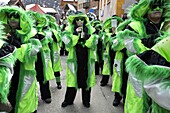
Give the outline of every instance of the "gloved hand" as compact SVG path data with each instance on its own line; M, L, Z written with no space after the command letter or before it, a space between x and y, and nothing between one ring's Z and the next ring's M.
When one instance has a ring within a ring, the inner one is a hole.
M41 34L36 34L34 38L39 39L41 42L42 38L43 40L45 36Z
M79 33L81 33L83 29L82 27L79 27L75 30Z
M18 38L14 35L15 36L7 36L7 40L6 41L10 44L18 48L20 48L21 44L22 44L20 38Z
M15 48L13 45L6 44L2 44L4 45L0 48L0 58L1 58L13 52Z

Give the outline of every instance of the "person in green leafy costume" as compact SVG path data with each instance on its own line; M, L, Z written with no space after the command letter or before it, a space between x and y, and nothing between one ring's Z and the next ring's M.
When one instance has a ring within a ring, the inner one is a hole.
M97 39L93 34L95 30L90 24L87 16L80 12L78 12L74 15L70 15L68 18L69 25L67 27L63 37L62 36L62 40L66 45L66 46L69 52L67 60L66 71L66 80L67 88L64 101L61 106L65 107L72 104L75 98L77 90L81 88L82 92L82 101L84 106L86 107L90 107L90 102L91 88L95 85L96 81L95 76L95 52L97 43Z
M168 0L167 0L163 2L164 10L163 16L164 18L164 22L163 29L164 35L163 35L156 40L157 43L150 49L147 50L140 54L129 57L126 62L126 67L128 72L132 74L136 79L142 81L143 90L144 90L151 99L150 109L150 113L168 113L170 112L169 93L169 85L170 87L169 76L170 58L169 54L170 36L170 31L169 33L170 27L170 8L169 10L170 5L170 1Z
M12 77L8 99L14 109L10 112L13 113L31 113L36 112L38 105L38 96L36 76L35 65L36 58L37 53L42 46L38 40L30 38L33 37L36 33L32 28L32 24L31 20L23 9L19 8L15 6L5 6L0 8L0 21L2 21L5 27L5 31L6 37L5 41L9 44L13 45L17 48L16 53L16 57L17 59L15 63L14 69L14 73Z
M115 51L112 49L111 48L111 42L110 44L111 37L114 37L115 35L115 30L118 24L123 21L121 18L116 15L111 16L113 17L109 17L108 20L107 18L103 24L103 28L105 31L105 32L102 38L103 38L103 42L106 49L104 53L104 63L102 73L102 79L100 83L102 83L99 85L103 86L106 86L109 80L109 78L113 73L113 67L115 55Z
M9 44L4 40L5 38L5 36L2 36L5 34L3 30L4 30L4 27L1 22L0 25L0 112L10 112L12 109L12 107L8 99L9 90L10 86L10 82L12 77L14 73L14 72L13 68L16 60L16 49L13 45Z
M37 34L33 37L41 42L42 47L40 51L39 53L38 51L37 58L38 56L36 63L36 67L35 67L37 74L37 79L40 85L40 87L41 99L47 103L51 103L51 93L50 89L49 80L51 80L55 78L53 69L52 65L51 56L51 51L49 45L53 42L52 35L51 31L49 27L49 23L48 20L45 15L43 15L37 12L28 12L29 16L31 16L33 20L34 26L35 30L36 28Z
M51 54L52 64L55 77L56 78L57 88L60 89L62 88L60 78L60 72L62 69L61 63L60 52L60 46L59 46L61 42L61 39L60 32L59 28L56 23L56 20L53 16L46 14L46 16L49 22L50 29L52 33L53 42L50 44Z
M95 70L95 74L98 75L100 74L100 69L102 72L103 66L103 59L104 45L102 39L103 33L102 26L102 22L98 20L94 20L90 22L91 26L95 28L95 32L92 34L94 34L98 37L98 41L96 53L96 57Z
M134 54L139 54L151 48L156 44L155 40L164 33L162 31L165 19L163 15L164 15L165 3L163 0L140 0L138 4L133 7L132 8L129 14L130 14L131 19L128 25L124 30L117 33L117 38L114 42L114 48L121 47L122 50L125 46L127 50L127 55L130 56ZM150 99L144 90L142 86L142 81L138 79L135 78L132 74L133 73L129 73L127 87L125 105L125 113L129 113L134 112L144 113L148 111L150 106L149 103Z

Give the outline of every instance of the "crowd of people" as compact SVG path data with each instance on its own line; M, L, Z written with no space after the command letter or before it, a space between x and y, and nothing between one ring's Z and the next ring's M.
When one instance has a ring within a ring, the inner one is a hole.
M112 87L111 91L115 94L112 105L117 107L123 99L124 111L126 113L170 113L170 90L169 86L170 70L170 48L170 0L141 0L137 3L133 4L128 13L123 15L122 18L116 15L112 15L103 22L79 11L70 14L62 20L61 25L58 25L54 16L47 14L41 14L37 12L27 11L16 6L0 6L0 112L19 113L37 113L38 103L38 90L37 83L39 83L41 99L47 104L51 103L50 80L56 79L56 85L58 89L62 89L62 85L60 79L60 72L62 71L61 60L60 56L64 54L67 55L66 68L66 88L65 97L60 106L64 108L73 104L76 96L77 90L81 89L82 93L82 103L86 108L90 108L91 92L96 83L96 75L102 74L102 78L100 82L100 86L103 87L107 85L110 77L112 80Z

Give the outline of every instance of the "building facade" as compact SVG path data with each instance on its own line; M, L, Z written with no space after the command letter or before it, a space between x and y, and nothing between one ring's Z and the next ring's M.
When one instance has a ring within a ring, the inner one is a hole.
M99 19L99 20L103 21L107 18L113 15L117 15L121 17L124 13L127 13L127 9L128 7L136 2L136 0L78 0L78 10L83 12L86 13L90 11L90 12L94 12Z
M80 11L84 13L93 12L95 15L96 13L97 18L99 15L99 11L98 13L99 9L99 0L78 0L78 11Z

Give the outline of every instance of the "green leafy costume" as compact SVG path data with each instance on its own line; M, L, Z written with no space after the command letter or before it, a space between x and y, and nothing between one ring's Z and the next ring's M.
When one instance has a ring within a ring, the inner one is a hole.
M147 94L152 100L152 112L150 113L168 113L170 112L169 101L169 75L170 57L168 53L169 53L170 37L168 36L169 37L164 36L164 38L149 50L141 54L132 56L128 58L126 62L127 70L129 72L139 80L143 81L142 82L143 87Z
M160 2L164 5L162 6L164 9L165 5L164 2L160 0L161 1L155 0L150 1L146 0L143 0L133 7L130 13L131 19L132 20L127 21L128 25L133 29L132 31L127 29L123 31L118 32L118 37L121 37L115 40L115 48L123 49L125 46L128 51L128 54L129 56L133 54L139 54L147 50L152 47L155 43L155 41L154 41L161 33L161 29L164 23L164 22L161 23L160 28L160 29L155 32L155 35L149 35L152 34L149 30L146 30L146 24L148 20L144 19L144 17L143 17L154 3ZM125 104L125 113L135 112L142 113L146 113L149 109L149 102L148 104L149 99L147 95L142 86L142 82L139 78L138 80L130 71L129 76L129 78L127 88L127 92Z
M21 40L21 44L22 44L19 48L18 47L16 52L17 56L17 60L19 61L20 69L19 75L16 75L15 72L16 72L14 69L14 76L19 76L18 86L11 86L13 87L17 87L17 90L16 97L12 97L16 102L14 108L15 106L15 113L26 113L35 112L33 111L37 110L38 102L38 98L37 91L35 66L36 56L37 53L41 47L41 45L39 41L34 39L30 39L36 34L36 32L32 30L32 24L29 17L28 17L23 9L13 6L7 7L9 6L5 6L0 8L0 19L6 27L6 33L10 33L10 30L8 26L8 16L6 15L13 14L11 13L20 15L19 16L20 24L20 29L16 30L14 39L15 38L19 38ZM16 93L14 92L10 90L10 93Z
M41 41L42 47L40 51L43 65L43 70L44 82L48 81L55 78L54 75L53 67L52 66L51 55L51 51L48 44L53 42L52 35L52 34L49 27L48 28L48 24L49 26L48 21L45 15L41 15L40 13L34 12L32 15L35 21L37 33L38 38L41 38L38 36L40 35L42 36L41 39L38 39Z
M9 54L3 54L4 49L3 48L6 42L4 40L5 37L2 35L4 34L3 29L4 27L1 22L0 26L1 30L0 28L0 49L1 47L0 51L1 55L0 60L1 64L0 62L0 102L3 103L7 103L8 101L8 95L10 86L10 82L12 77L14 73L14 72L13 68L16 60L16 49L14 48L10 51L8 48L7 51L8 49L7 53Z
M102 26L102 22L98 20L94 20L90 22L91 26L95 28L95 32L92 34L96 35L96 36L98 40L98 42L96 50L96 56L95 71L96 75L99 74L100 68L100 66L102 71L103 65L103 59L104 45L102 38L103 34Z
M150 49L138 55L134 55L128 58L126 62L127 71L130 73L132 73L132 76L136 78L138 80L142 81L142 85L144 89L143 89L152 100L151 111L151 113L168 113L170 112L169 103L170 102L166 100L169 100L169 79L168 81L169 73L169 58L170 58L168 54L169 52L169 46L170 42L169 37L169 22L170 18L169 13L170 1L168 0L167 1L163 1L164 5L163 7L164 9L163 17L165 18L164 20L164 24L162 29L164 33L164 35L156 40L158 41L158 43ZM162 40L160 41L157 40Z
M46 16L49 22L50 29L53 35L52 34L53 40L53 41L51 45L51 55L52 61L53 71L56 72L60 72L62 69L61 63L60 52L60 48L59 44L61 43L60 31L56 23L56 20L53 16L49 15L46 14ZM60 82L60 76L56 78L56 82Z
M75 47L78 42L79 38L80 39L79 35L75 35L73 34L74 30L73 28L74 28L73 22L76 17L80 18L84 18L86 21L87 22L85 26L87 27L88 31L88 33L86 34L90 35L90 38L88 39L83 43L82 44L88 48L88 60L87 64L88 70L88 77L86 83L87 81L87 88L93 87L94 86L96 82L95 77L95 68L94 70L95 62L95 53L97 41L96 37L93 35L91 34L94 32L94 28L92 28L86 15L82 14L78 14L76 15L70 15L68 18L69 25L68 26L66 29L65 35L63 36L62 40L66 45L66 46L69 51L67 62L66 71L66 75L67 87L73 87L78 88L77 79L77 69L78 69L77 65L76 56L76 52ZM83 71L82 73L84 73Z
M114 74L110 71L112 70L111 67L112 69L111 63L111 59L115 59L114 58L110 58L111 50L111 41L114 36L114 35L111 30L112 26L112 21L115 20L117 21L117 24L123 21L120 17L116 16L112 17L111 17L107 19L106 19L103 25L103 29L105 30L105 33L103 37L103 41L106 48L106 50L104 54L104 64L103 68L102 75L107 76Z

